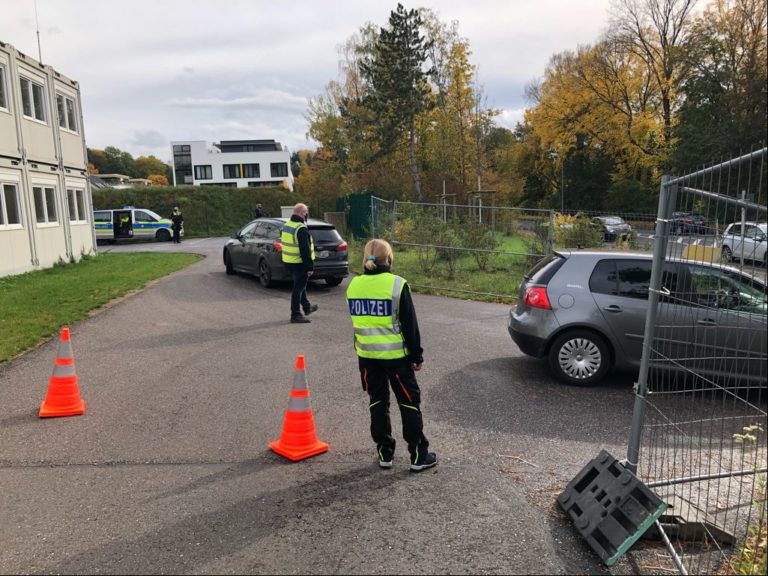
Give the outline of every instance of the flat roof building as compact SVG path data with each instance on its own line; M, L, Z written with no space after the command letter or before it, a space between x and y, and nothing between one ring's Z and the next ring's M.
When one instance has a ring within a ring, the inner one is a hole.
M77 261L84 255L95 253L95 236L92 224L92 203L83 126L83 119L79 83L22 53L9 44L0 42L0 276L15 274L51 266L60 261Z
M239 187L282 186L292 191L294 180L290 167L290 153L274 140L230 140L209 144L205 141L172 141L173 185L189 184L205 186L209 185Z

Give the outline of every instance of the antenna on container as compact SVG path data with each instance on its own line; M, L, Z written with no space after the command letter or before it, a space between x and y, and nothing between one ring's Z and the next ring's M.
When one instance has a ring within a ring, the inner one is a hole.
M37 0L34 0L36 30L38 49L38 60L41 64L42 62L41 47L40 38L39 23L37 5Z

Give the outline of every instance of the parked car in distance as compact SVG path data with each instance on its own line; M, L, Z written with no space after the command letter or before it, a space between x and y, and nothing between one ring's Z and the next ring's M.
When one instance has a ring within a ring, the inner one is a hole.
M507 330L522 352L535 357L547 358L551 370L558 379L568 384L587 385L599 382L614 368L638 370L642 353L653 255L639 253L580 251L555 253L544 258L527 274L519 289L517 305L510 310ZM662 290L654 341L672 361L663 366L705 374L717 382L747 381L749 385L765 386L768 363L766 344L768 300L764 281L727 266L695 261L668 259L662 269Z
M670 232L675 235L694 234L709 234L715 232L710 226L708 218L699 214L679 211L672 213L670 221Z
M618 239L623 241L628 238L632 230L631 226L618 216L599 216L592 219L592 224L602 228L604 242L614 242Z
M270 287L274 281L290 281L291 276L282 261L281 229L288 218L274 218L269 217L255 219L233 234L223 247L223 259L227 275L239 272L256 276L264 287ZM349 273L348 254L348 246L332 224L318 219L309 219L306 224L314 244L315 256L313 280L323 280L330 286L338 286Z
M727 262L746 260L750 260L768 267L768 260L766 247L768 243L768 223L752 222L744 222L743 232L741 222L736 222L727 226L722 238L721 247L722 259Z

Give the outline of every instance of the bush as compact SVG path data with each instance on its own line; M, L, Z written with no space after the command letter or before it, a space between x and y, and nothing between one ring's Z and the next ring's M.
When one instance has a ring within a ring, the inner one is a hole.
M589 218L581 213L573 215L555 213L555 219L554 242L557 247L582 248L598 247L602 245L603 237L602 230L598 227L594 226Z
M460 248L462 248L461 240L455 229L449 225L439 227L436 231L436 235L434 241L439 246L436 250L439 260L445 263L447 268L447 277L451 280L455 278L457 260L460 255Z
M221 236L228 236L253 218L253 213L256 203L261 203L269 216L281 216L281 206L294 204L302 200L297 194L280 187L238 188L219 186L178 186L176 187L138 187L122 189L92 189L94 209L113 209L128 205L149 209L164 217L168 217L174 206L179 206L184 214L184 228L186 237Z
M462 247L473 249L471 253L479 269L483 271L487 270L492 253L488 251L494 250L499 246L499 242L496 236L488 226L484 225L473 218L467 218L458 224L458 232Z

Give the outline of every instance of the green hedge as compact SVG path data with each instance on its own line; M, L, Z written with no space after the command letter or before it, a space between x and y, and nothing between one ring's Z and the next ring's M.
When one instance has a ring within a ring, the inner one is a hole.
M179 206L184 216L184 232L187 237L228 236L252 219L256 204L260 202L268 216L281 216L280 207L294 204L302 200L297 194L280 187L240 188L209 186L143 187L121 189L105 188L92 190L94 209L114 209L129 205L149 209L164 217L169 217L174 206Z

